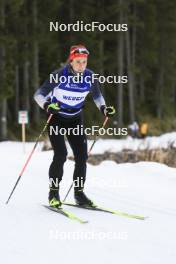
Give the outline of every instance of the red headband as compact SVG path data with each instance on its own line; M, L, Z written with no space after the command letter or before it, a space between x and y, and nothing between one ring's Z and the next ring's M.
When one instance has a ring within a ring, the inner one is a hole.
M72 48L70 51L69 60L71 61L76 58L87 58L89 54L88 50L83 46L79 46Z

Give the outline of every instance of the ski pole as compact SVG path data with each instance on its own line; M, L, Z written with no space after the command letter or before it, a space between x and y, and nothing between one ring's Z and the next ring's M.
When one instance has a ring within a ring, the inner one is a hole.
M99 137L99 136L98 132L95 136L95 138L88 152L88 156L89 156L92 149L96 142L98 137ZM63 200L64 203L73 186L73 181L69 188ZM104 128L109 118L110 117L106 117L101 128Z
M98 132L95 136L95 138L89 150L88 155L88 157L92 149L96 142L99 135ZM109 118L110 117L106 117L101 128L104 128Z
M16 188L19 181L20 181L21 177L23 174L33 154L39 141L39 140L45 131L52 117L52 114L49 115L51 116L49 116L47 121L43 129L40 134L36 140L35 144L25 163L22 169L16 182L6 202L7 205L12 195Z

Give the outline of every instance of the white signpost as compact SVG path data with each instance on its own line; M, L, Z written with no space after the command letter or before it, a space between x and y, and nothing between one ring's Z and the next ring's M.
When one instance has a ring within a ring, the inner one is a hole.
M25 154L25 149L26 133L26 126L24 125L28 124L29 120L28 119L28 111L19 111L18 114L18 123L22 125L22 136L23 150Z

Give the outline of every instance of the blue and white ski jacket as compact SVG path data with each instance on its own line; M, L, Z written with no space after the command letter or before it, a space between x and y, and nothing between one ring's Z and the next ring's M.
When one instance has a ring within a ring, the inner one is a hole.
M93 73L90 69L86 69L83 74L83 78L81 82L77 81L75 82L70 76L76 76L71 67L69 63L67 65L52 74L52 83L51 78L45 81L34 94L34 98L38 105L42 108L47 101L54 102L58 102L61 108L58 114L67 117L72 117L78 115L82 110L87 95L91 92L93 99L99 110L102 105L105 105L105 101L101 93L100 83L96 79L93 83L91 80L91 77ZM90 82L85 81L87 75L90 77Z

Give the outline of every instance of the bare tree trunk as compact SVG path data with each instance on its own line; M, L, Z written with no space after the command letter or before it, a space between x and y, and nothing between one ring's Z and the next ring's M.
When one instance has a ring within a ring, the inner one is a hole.
M28 25L29 27L28 12L28 2L26 1L24 1L23 16L24 16L23 23L24 39L22 59L23 65L23 89L22 106L23 110L25 110L29 111L30 109L30 101L29 84L29 64L30 66L29 57L29 38L28 36L29 32Z
M16 120L18 119L19 103L19 67L20 66L16 65L15 70L15 114Z
M171 101L174 103L176 103L176 89L175 80L172 85L172 94Z
M34 94L35 90L39 87L39 51L37 35L36 36L37 31L38 15L37 4L36 0L33 0L32 5L32 9L33 27L33 32L34 36L33 43L33 48L32 65L32 89ZM39 123L40 117L40 109L36 103L34 101L33 104L33 110L34 116L33 114L33 119L35 123Z
M134 70L136 63L136 36L137 32L136 21L136 3L134 3L133 6L133 13L134 25L132 27L132 58L131 63L132 61L133 68ZM135 72L133 72L133 82L134 96L136 102L137 99L137 94L136 83Z
M69 0L69 11L70 19L70 23L73 23L74 19L74 0ZM70 44L73 45L74 44L74 40L75 38L74 39L74 34L71 30L70 33Z
M156 94L157 102L156 107L157 113L157 117L161 119L163 114L163 99L164 83L165 65L165 58L166 54L165 45L165 40L164 35L161 35L160 52L159 65L160 65L159 69L157 85Z
M144 102L145 100L145 86L144 81L144 77L141 73L140 80L140 84L139 82L140 86L139 95L140 99L139 97L140 101L140 102Z
M100 34L102 33L98 34L98 38L99 42L98 41L99 55L99 62L98 60L99 65L99 69L100 75L104 76L104 34ZM98 10L101 10L101 18L105 17L104 16L104 0L100 0L98 1L97 2L97 6ZM105 91L104 86L105 85L101 84L102 92L105 97Z
M4 140L7 139L7 102L4 91L5 87L5 53L6 55L5 45L2 39L1 38L0 47L0 93L1 96L0 101L0 140ZM5 2L4 0L0 0L0 26L2 30L5 28Z
M99 41L99 58L100 66L99 70L101 76L102 74L104 77L104 39L101 37ZM105 91L104 86L105 85L101 84L102 90L103 95L105 96Z
M160 70L158 83L157 92L157 96L158 100L157 105L157 117L161 119L162 118L163 110L163 105L162 107L163 101L163 97L164 81L164 70L163 65L161 65Z
M7 138L7 101L8 100L4 99L3 100L1 103L0 109L1 115L1 121L0 136L0 140L6 140Z
M134 78L132 68L132 64L131 47L130 34L129 30L125 33L126 35L126 48L127 62L128 78L128 82L129 100L129 106L130 122L134 122L135 120L135 109L134 104L135 106L134 99Z
M29 63L27 59L24 63L23 68L23 109L29 111L30 109L29 93Z
M123 71L124 65L123 66L124 54L124 39L123 32L119 32L118 36L117 37L117 57L118 69L118 73L121 77L123 75ZM117 106L116 106L118 110L118 126L121 127L122 127L123 123L123 83L119 83L117 86ZM123 22L123 9L121 8L122 2L122 0L119 0L120 12L120 17L119 21L121 25Z
M36 42L32 44L34 45L33 48L34 49L33 52L34 52L33 59L33 68L32 66L33 74L33 82L32 84L34 93L35 91L39 86L39 67L38 50L38 43ZM33 119L35 123L39 123L40 117L40 109L36 103L34 101L33 108L33 113L34 111Z

